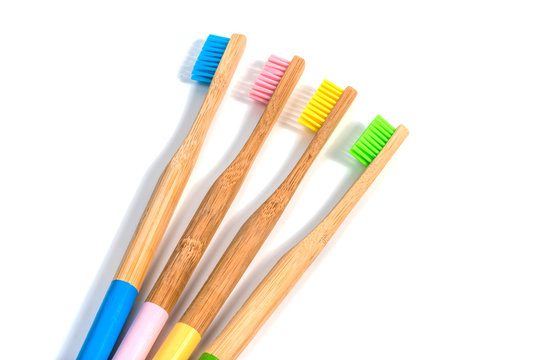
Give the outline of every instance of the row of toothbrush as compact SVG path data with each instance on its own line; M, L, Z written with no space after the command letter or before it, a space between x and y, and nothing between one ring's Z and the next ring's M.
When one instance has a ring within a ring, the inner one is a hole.
M211 84L191 129L160 177L121 263L96 316L77 358L81 360L129 360L146 358L241 186L250 168L303 73L305 61L297 55L290 61L271 55L253 86L248 96L267 105L251 135L237 156L209 189L132 324L113 355L113 349L136 298L158 247L195 164L210 124L229 86L245 47L245 35L235 34L229 38L209 35L192 70L192 79ZM304 153L293 169L271 196L255 211L241 227L191 304L173 328L153 358L157 360L188 360L225 302L276 224L309 168L358 94L352 87L341 88L324 79L300 117L298 121L316 133ZM321 222L279 260L205 352L198 360L232 360L237 358L323 248L408 135L408 130L402 125L395 128L378 115L360 136L349 152L367 168Z

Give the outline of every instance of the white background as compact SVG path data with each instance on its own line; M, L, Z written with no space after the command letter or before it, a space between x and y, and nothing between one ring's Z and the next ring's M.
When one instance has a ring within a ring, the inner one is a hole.
M228 36L237 31L248 36L247 48L229 91L211 127L198 162L136 304L140 305L209 186L240 149L264 108L244 98L245 88L270 53L291 59L296 54L306 58L306 70L288 108L275 127L169 322L171 326L180 316L244 220L270 194L296 162L313 135L295 124L296 109L325 78L343 87L351 84L360 94L304 180L282 218L195 354L200 354L281 254L310 231L363 170L346 152L367 124L379 113L394 125L405 124L412 132L401 149L348 218L326 249L240 358L245 359L539 359L539 302L537 133L539 129L538 13L535 1L328 1L276 1L268 2L244 1L143 2L121 1L3 1L0 5L0 262L2 278L0 320L3 359L74 359L161 171L189 129L207 88L184 79L196 49L209 33Z

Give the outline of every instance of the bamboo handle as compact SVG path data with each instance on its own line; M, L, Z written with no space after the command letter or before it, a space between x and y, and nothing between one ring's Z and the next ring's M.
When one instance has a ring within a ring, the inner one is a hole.
M175 305L194 270L218 228L241 186L258 153L282 111L289 97L302 74L305 64L303 59L297 56L292 60L253 132L240 152L229 166L212 185L196 212L146 300L156 304L170 313Z
M257 287L223 330L208 348L206 352L215 356L220 360L233 360L237 358L256 334L260 328L267 320L293 287L309 265L308 258L302 256L302 252L293 249L284 255L276 264Z
M192 127L185 139L163 172L156 186L129 245L116 274L115 279L126 281L139 290L159 244L167 227L196 161L210 124L225 94L245 47L246 39L244 35L234 34L231 38L208 90L207 94Z
M353 88L349 87L344 91L325 121L292 171L278 188L249 218L242 226L221 258L204 285L179 321L191 326L203 335L213 320L277 222L310 166L353 101L357 93Z
M321 223L306 237L285 254L275 265L253 292L244 304L205 352L215 356L221 360L235 360L243 350L297 282L302 275L313 262L346 217L372 183L407 136L409 131L401 125L396 130L389 142L385 145L383 149Z

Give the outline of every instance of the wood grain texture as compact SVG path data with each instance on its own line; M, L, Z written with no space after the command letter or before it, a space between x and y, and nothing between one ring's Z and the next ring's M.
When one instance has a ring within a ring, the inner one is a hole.
M242 149L225 171L220 175L211 187L201 203L149 295L147 301L157 304L170 313L178 300L193 272L237 194L249 170L266 139L282 111L286 103L303 72L306 62L296 55L291 62L284 74L258 123Z
M233 34L229 42L193 125L182 144L172 158L161 175L133 236L116 274L115 279L126 281L139 290L159 244L168 225L197 159L208 129L213 118L225 94L245 48L246 40L245 35Z
M221 258L206 282L180 320L194 328L202 335L207 329L266 239L269 235L285 209L307 171L329 138L335 128L350 106L357 93L354 89L348 86L344 91L325 121L294 168L278 188L249 218L242 226Z
M262 326L312 263L344 220L372 183L408 135L408 130L401 124L390 140L375 159L367 168L325 218L314 230L284 255L260 283L240 309L206 351L214 355L221 360L233 360L237 358Z

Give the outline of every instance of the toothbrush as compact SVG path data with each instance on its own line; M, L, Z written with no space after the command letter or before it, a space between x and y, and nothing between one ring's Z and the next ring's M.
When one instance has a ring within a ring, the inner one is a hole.
M384 120L381 116L377 116L361 136L349 152L367 167L361 175L321 223L314 228L307 236L284 255L260 283L243 305L209 347L199 360L233 360L237 358L300 278L322 250L346 217L367 190L408 135L408 130L401 125L395 129Z
M145 359L182 292L185 286L231 205L258 153L278 118L303 72L305 64L304 60L296 55L291 62L272 55L251 90L251 97L267 104L266 108L253 132L235 159L213 184L200 205L157 281L113 358L115 360L128 360ZM188 339L197 339L195 332L187 332Z
M79 360L107 360L137 295L154 255L194 166L210 124L223 98L245 48L246 39L244 35L234 34L230 39L213 35L209 35L195 64L192 74L192 79L210 84L207 94L191 129L183 142L168 164L160 177L114 278L101 305L77 358Z
M317 132L305 152L291 172L277 189L251 216L242 226L192 303L168 336L153 360L187 360L196 346L201 337L205 332L277 222L312 163L353 101L357 93L353 88L349 87L344 90L325 80L316 92L300 117L300 122Z

